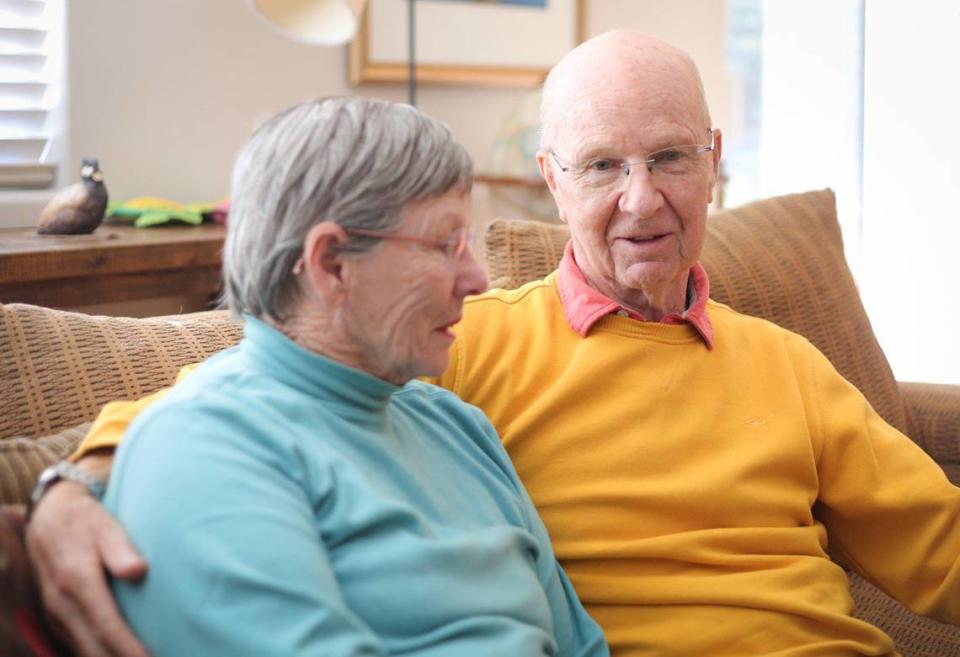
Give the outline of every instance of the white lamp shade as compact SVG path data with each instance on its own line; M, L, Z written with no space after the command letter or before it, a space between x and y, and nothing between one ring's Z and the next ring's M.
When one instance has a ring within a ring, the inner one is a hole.
M299 41L315 45L332 46L345 44L353 38L358 26L358 15L364 4L363 0L296 0L251 0L256 11L271 24L289 37Z

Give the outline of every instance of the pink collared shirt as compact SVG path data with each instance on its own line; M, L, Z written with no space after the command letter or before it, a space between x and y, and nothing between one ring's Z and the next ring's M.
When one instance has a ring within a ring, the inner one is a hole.
M568 242L558 271L558 288L566 320L573 330L585 338L591 327L601 318L612 313L622 314L639 321L647 321L642 315L622 306L590 286L576 262L573 252L572 242ZM666 315L660 322L667 324L689 323L698 332L708 349L713 349L713 330L706 308L709 292L709 281L705 270L699 262L691 270L692 291L688 289L689 306L683 313Z

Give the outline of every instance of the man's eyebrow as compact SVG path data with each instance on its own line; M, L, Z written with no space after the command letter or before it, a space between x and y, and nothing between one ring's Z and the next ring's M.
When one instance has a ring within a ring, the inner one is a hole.
M619 159L612 147L602 144L589 144L577 149L574 153L575 162L585 162L600 157L612 159Z
M601 143L587 143L573 153L575 163L582 163L602 157L608 159L625 159L626 155L609 145ZM686 134L673 133L665 134L649 140L650 147L642 154L648 154L674 147L699 143Z

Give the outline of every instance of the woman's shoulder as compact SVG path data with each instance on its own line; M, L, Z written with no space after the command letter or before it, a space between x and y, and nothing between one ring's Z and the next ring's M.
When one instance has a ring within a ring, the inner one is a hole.
M272 379L248 370L237 353L219 355L182 379L167 395L144 410L131 424L121 445L126 451L138 452L141 459L148 455L183 461L199 458L229 457L243 454L272 462L283 459L296 449L290 432L278 431L278 427L289 426L291 412L288 406L297 403L285 388ZM315 416L321 414L322 408L313 408Z
M454 393L442 387L420 380L412 380L406 384L394 395L394 399L402 405L419 410L424 410L432 414L447 414L451 413L468 417L474 417L478 409L464 401Z
M450 390L422 381L410 381L394 397L396 402L408 413L416 415L418 420L428 426L441 427L443 435L453 440L467 440L479 448L478 457L513 475L514 471L495 428L481 409L464 401Z

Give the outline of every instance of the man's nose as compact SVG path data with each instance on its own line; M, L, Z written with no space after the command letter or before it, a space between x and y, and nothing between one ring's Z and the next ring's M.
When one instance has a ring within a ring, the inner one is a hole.
M619 208L622 212L641 218L650 218L663 205L664 199L656 181L656 174L648 168L646 164L642 162L631 166L625 173L618 202Z

